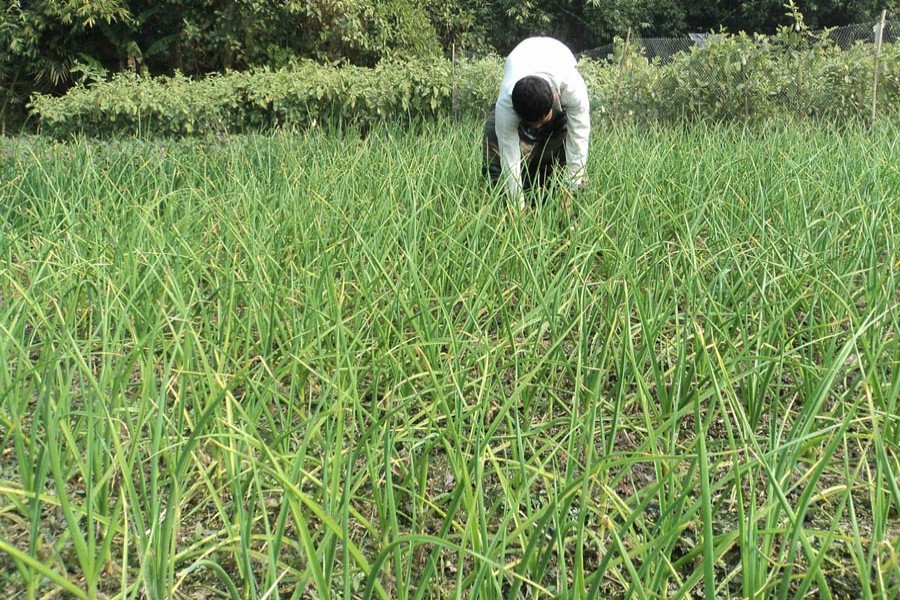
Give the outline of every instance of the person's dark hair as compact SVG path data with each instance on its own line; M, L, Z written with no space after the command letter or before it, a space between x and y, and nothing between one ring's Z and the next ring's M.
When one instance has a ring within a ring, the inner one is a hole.
M512 103L517 114L526 122L533 122L538 121L542 118L551 110L553 102L553 93L550 85L545 79L535 76L526 76L517 81L512 92Z

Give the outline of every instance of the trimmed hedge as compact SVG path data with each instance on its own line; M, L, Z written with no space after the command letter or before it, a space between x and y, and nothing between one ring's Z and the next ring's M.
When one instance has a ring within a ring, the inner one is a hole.
M620 79L618 69L596 64L583 65L595 105L601 113L656 121L689 120L763 120L786 116L817 118L834 121L870 119L875 65L873 45L862 42L844 51L827 40L813 38L802 43L790 42L779 36L740 36L716 36L702 47L676 55L669 64L655 65L634 56L628 57ZM900 105L900 44L885 44L879 62L878 114L896 114Z
M75 87L62 97L34 96L31 105L32 113L40 118L41 131L58 137L79 133L98 136L143 133L171 135L217 132L237 132L284 127L297 128L326 123L368 123L379 120L415 117L431 118L449 111L452 93L452 66L446 60L385 62L373 69L363 67L324 65L306 61L289 69L232 72L196 79L180 76L151 78L129 73L117 74L111 80Z
M450 62L439 59L382 63L373 69L302 62L288 69L229 72L196 80L181 75L151 78L129 73L116 75L110 80L75 87L62 97L36 95L30 107L43 132L58 137L80 134L99 137L127 134L175 135L241 132L279 128L300 129L313 125L346 124L367 126L384 121L430 119L450 115L452 111L482 115L495 97L502 72L502 59L495 56L459 64L455 72ZM869 118L874 68L873 46L861 43L845 51L823 41L790 47L777 37L717 36L700 48L679 55L667 65L652 64L636 54L612 62L582 61L580 69L587 82L596 119L670 121L682 119L745 120L768 119L783 115L841 120ZM879 114L896 113L900 103L900 44L884 45L880 63Z

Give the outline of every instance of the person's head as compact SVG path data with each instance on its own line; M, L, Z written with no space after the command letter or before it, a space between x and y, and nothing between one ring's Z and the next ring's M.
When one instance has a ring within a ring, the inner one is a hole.
M550 119L553 103L553 91L550 85L545 79L535 76L526 76L517 81L512 92L512 101L514 109L521 119L530 124L541 125Z

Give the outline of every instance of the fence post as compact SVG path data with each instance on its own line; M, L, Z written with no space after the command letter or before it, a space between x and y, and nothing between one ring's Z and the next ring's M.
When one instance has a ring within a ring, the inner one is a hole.
M876 26L875 39L875 49L874 72L873 83L872 106L871 124L874 126L876 118L877 94L877 90L879 75L879 65L883 34L887 11L883 9L878 25Z

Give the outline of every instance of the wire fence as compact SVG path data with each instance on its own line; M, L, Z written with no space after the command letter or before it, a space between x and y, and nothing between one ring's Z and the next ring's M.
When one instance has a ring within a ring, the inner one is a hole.
M680 53L687 52L694 47L700 47L714 39L717 34L709 33L691 33L684 37L670 38L631 38L630 42L650 61L657 61L663 64L669 62ZM848 50L854 45L860 43L876 44L879 22L850 24L846 26L821 30L810 30L805 35L811 39L828 39L842 50ZM578 57L597 60L615 61L614 44L611 43L578 53ZM882 38L882 44L895 43L900 37L900 25L889 21L886 14Z

